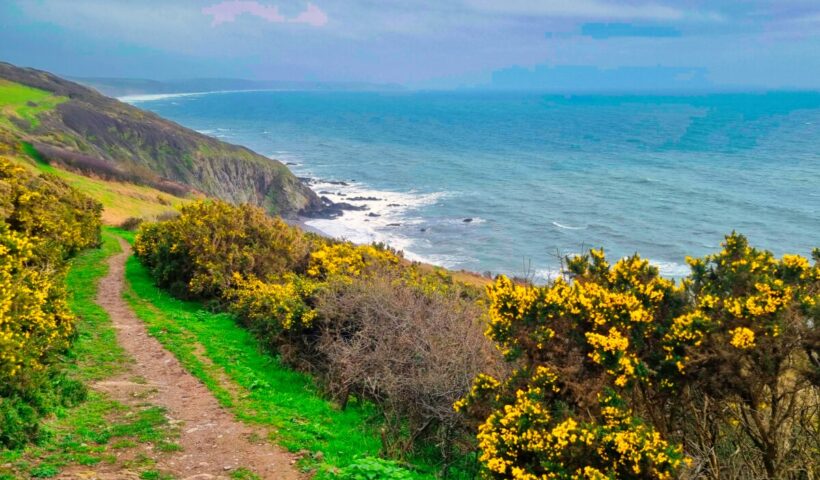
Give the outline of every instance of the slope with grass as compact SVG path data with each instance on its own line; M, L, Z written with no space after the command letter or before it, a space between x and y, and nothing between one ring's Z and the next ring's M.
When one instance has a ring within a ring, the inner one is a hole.
M315 211L323 208L321 200L280 162L262 156L246 148L222 142L100 94L93 90L42 71L20 68L0 61L0 143L13 151L20 142L28 142L49 161L86 173L158 187L173 192L198 192L235 203L246 202L261 206L271 213L287 216Z
M20 144L19 154L0 156L28 169L34 173L48 173L57 176L72 186L103 205L102 220L106 225L120 225L130 218L153 220L175 214L178 208L200 196L196 195L181 197L147 186L92 177L73 172L47 163L29 143Z

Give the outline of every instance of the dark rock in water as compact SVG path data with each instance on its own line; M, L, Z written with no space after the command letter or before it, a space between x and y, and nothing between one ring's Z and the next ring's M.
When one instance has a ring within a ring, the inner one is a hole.
M328 191L325 190L317 192L321 195L324 195L333 194L335 193Z
M292 166L294 166L299 165L297 163L293 162L285 162L285 165Z
M464 223L469 223L473 221L473 218L466 218L464 219L463 220Z
M370 214L369 212L367 216L372 217L379 217L382 215L375 213L371 212Z
M334 205L342 210L355 211L364 211L369 210L369 207L363 205L361 206L351 204L344 202L336 203Z
M422 232L426 232L427 230L427 228L420 228L421 233Z
M379 201L382 200L376 197L367 197L359 196L357 197L350 197L349 200L352 201Z
M323 207L310 212L304 216L309 218L330 219L334 219L343 215L344 211L365 211L370 209L366 206L358 206L343 202L335 203L323 195L320 199Z
M325 182L332 185L335 185L348 186L349 184L343 181L338 181L328 180L330 181Z
M399 227L402 225L399 223L390 223L385 226L392 227Z
M346 197L346 194L341 192L337 192L336 195L343 197Z
M315 182L315 179L314 179L310 177L296 177L304 183L309 184L311 184Z

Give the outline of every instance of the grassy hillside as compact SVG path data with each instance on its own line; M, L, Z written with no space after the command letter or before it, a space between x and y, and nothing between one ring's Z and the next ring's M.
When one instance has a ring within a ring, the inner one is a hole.
M95 178L72 172L45 162L39 156L29 145L25 143L21 145L19 154L5 156L5 158L36 173L49 173L57 176L103 205L102 221L108 225L120 225L128 218L139 218L151 220L174 214L179 207L200 196L179 197L147 186L132 183L107 180L100 178Z
M11 118L27 122L29 127L34 128L38 126L40 114L53 109L59 104L67 100L67 98L53 95L44 91L0 79L0 123L9 128L14 128Z
M179 196L185 196L199 192L234 203L250 203L261 206L271 213L286 216L315 211L322 208L320 199L281 163L267 158L242 147L228 144L201 134L48 73L31 69L22 69L6 63L0 64L0 143L13 151L20 142L26 142L50 164L109 180L126 181L152 187Z

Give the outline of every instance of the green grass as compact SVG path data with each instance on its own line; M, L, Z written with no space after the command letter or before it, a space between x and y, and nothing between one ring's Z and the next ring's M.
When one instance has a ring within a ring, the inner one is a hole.
M49 433L41 444L15 450L0 450L0 480L23 478L45 478L57 475L66 466L78 464L89 471L97 464L116 462L115 452L142 444L152 444L157 451L172 451L179 448L173 441L176 434L169 425L162 408L146 404L133 409L92 390L87 400L77 407L58 411L44 426ZM64 368L71 377L87 382L102 380L123 371L123 366L129 361L116 341L114 329L106 312L95 303L97 283L108 271L106 258L121 251L118 243L112 233L104 232L102 248L87 251L73 260L66 280L70 291L69 304L78 318L77 337L70 353L64 360ZM135 467L138 471L154 467L150 457L143 465Z
M39 114L51 110L64 101L69 100L65 97L57 96L45 91L0 79L0 122L14 129L13 123L9 120L9 116L15 116L27 122L32 129L39 125Z
M101 203L104 207L102 218L105 224L117 225L130 217L138 217L146 219L154 219L162 215L170 213L191 200L174 196L150 187L123 182L110 181L97 178L93 178L59 168L47 163L40 153L28 142L20 142L21 159L27 157L31 160L23 165L40 173L49 173L57 176L87 195ZM21 160L17 163L25 162Z

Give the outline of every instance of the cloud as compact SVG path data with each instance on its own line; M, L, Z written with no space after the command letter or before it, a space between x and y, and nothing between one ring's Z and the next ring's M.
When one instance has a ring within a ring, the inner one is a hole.
M296 17L289 21L293 23L302 23L317 27L325 25L328 21L328 17L326 13L312 3L308 3L306 10L302 12Z
M586 23L581 26L581 35L590 37L597 40L606 39L614 37L646 37L657 38L680 37L682 32L673 27L657 25L635 25L627 23Z
M305 24L320 28L327 23L328 17L321 9L312 3L308 3L305 11L292 18L288 18L281 14L277 6L266 6L255 0L226 0L201 10L203 14L212 16L212 26L233 22L240 15L249 14L263 19L272 23L292 23Z
M571 1L559 0L507 0L503 1L491 0L468 0L468 4L477 9L503 14L520 15L583 18L640 19L663 20L675 20L684 18L687 13L678 9L654 3L649 3L620 5L598 0L575 0Z

